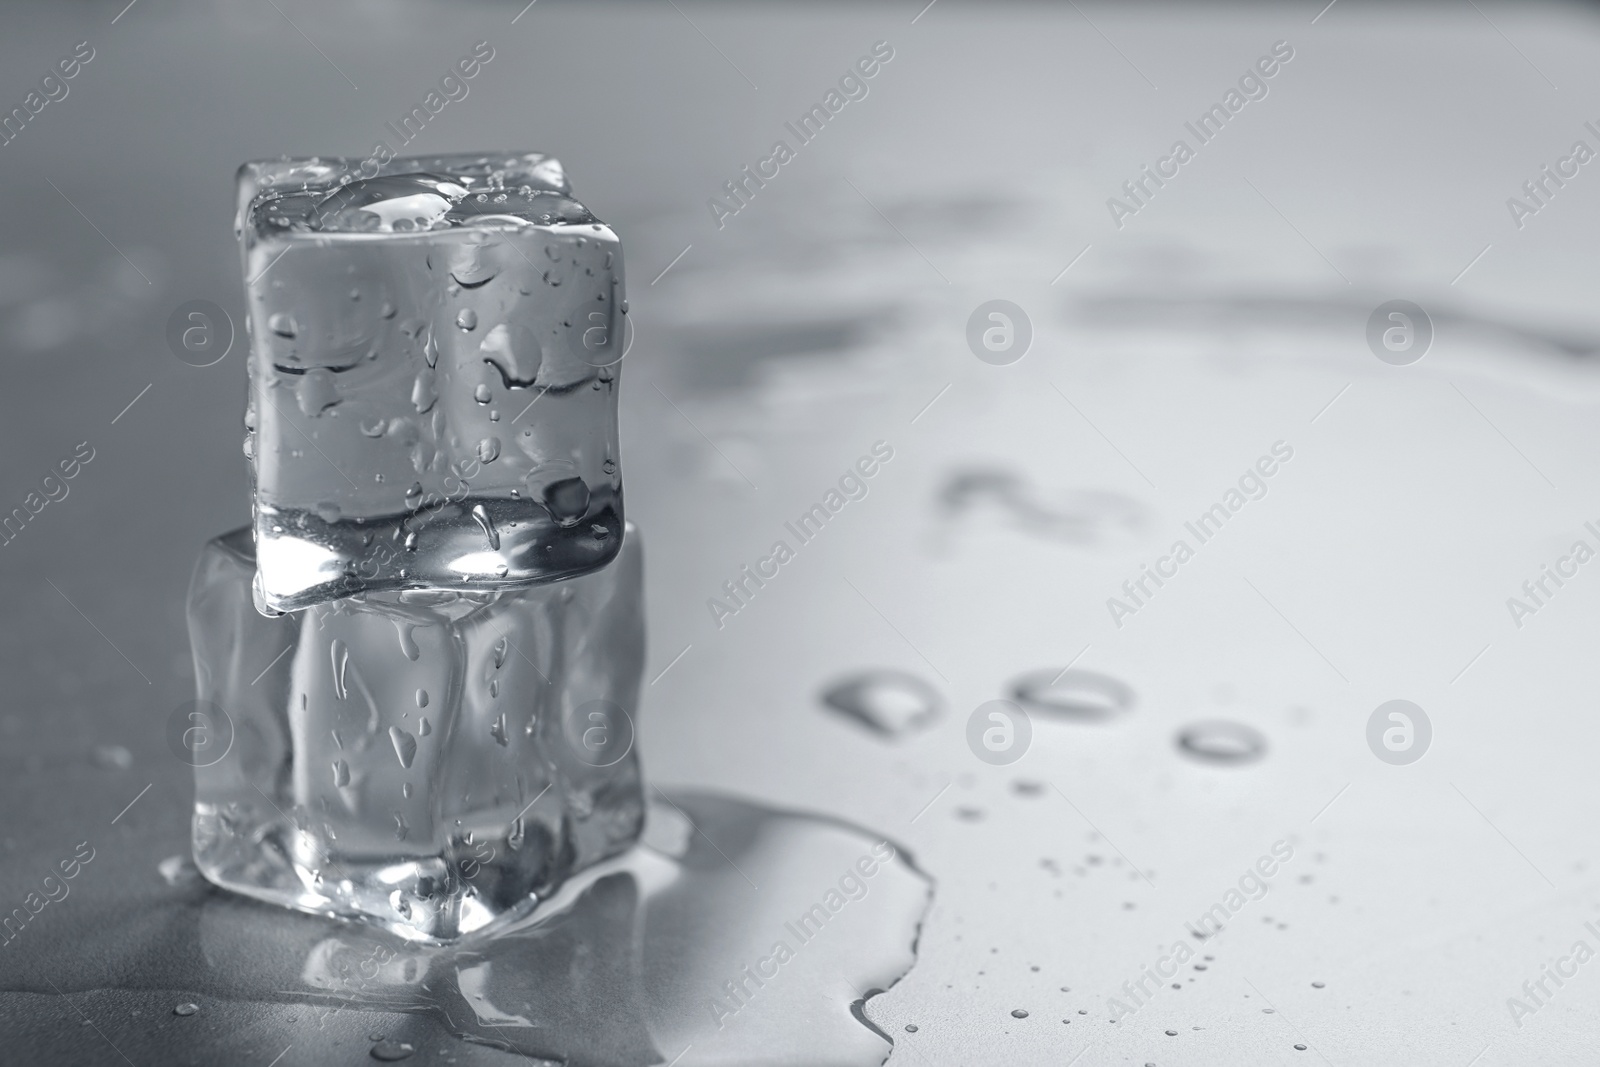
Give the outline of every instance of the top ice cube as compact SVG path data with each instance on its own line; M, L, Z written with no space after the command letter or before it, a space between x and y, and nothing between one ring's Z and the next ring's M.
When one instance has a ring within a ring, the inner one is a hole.
M251 343L245 449L254 483L258 607L286 612L366 590L496 588L571 577L601 567L618 552L623 521L616 404L626 308L620 243L614 233L574 199L558 160L530 153L370 159L305 159L248 163L239 170L237 232L241 240Z

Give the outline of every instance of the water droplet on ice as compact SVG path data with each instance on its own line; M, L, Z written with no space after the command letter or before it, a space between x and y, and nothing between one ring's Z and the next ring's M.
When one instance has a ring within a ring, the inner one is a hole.
M491 549L498 550L500 546L500 537L493 520L489 515L484 505L478 504L473 507L471 514L482 530Z
M330 371L326 368L318 367L310 370L300 376L295 387L296 402L302 413L308 417L317 417L325 410L338 404L342 400Z
M273 333L285 338L295 338L298 331L298 324L292 315L284 312L279 312L270 316L268 320L268 327Z
M402 767L408 769L412 766L417 751L417 740L413 735L397 726L391 726L388 732Z
M492 394L487 384L480 383L475 389L474 396L478 403L486 405L490 403L492 399Z
M179 1016L187 1017L196 1014L199 1010L199 1006L191 1002L186 1002L177 1005L173 1009L173 1014Z
M489 436L479 441L477 448L478 458L484 463L492 462L500 456L501 442L497 436Z
M349 649L342 640L335 638L330 645L330 653L332 664L332 681L336 697L340 700L347 699L346 673L349 657Z
M398 619L394 620L401 650L408 660L415 661L420 657L420 650L415 641L413 634L415 624Z
M433 407L437 400L433 371L430 369L419 372L414 382L411 399L418 413L425 413Z
M501 713L491 726L490 731L491 735L500 746L507 746L509 742L507 730L507 718L505 713Z
M465 331L470 331L476 328L478 321L478 317L475 311L469 308L465 308L458 312L455 320L458 327Z
M415 699L416 705L420 708L426 708L429 703L429 695L426 690L422 688L417 688L415 695ZM427 720L422 720L423 727L420 732L425 736L428 731L426 726Z
M351 778L347 762L341 759L333 762L333 779L335 787L345 787L349 785Z

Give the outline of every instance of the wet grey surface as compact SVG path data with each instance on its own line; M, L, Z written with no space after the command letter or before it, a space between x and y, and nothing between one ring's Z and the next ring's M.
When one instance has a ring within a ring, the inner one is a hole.
M8 108L82 39L96 56L0 155L5 226L0 264L0 507L16 507L83 441L94 456L0 553L8 609L0 626L0 908L18 907L84 841L95 857L0 953L0 1033L38 1063L368 1063L373 1033L416 1043L416 1062L520 1062L420 1018L228 998L173 931L197 891L168 886L156 864L185 850L192 784L164 741L168 715L192 694L182 595L202 543L247 521L241 347L211 368L186 367L165 347L167 315L191 298L242 308L231 223L233 167L272 153L362 152L479 39L497 49L470 92L429 122L418 151L528 146L561 155L586 201L624 237L637 339L622 379L628 515L645 531L651 655L638 741L649 778L836 816L904 842L939 887L913 971L865 1009L905 1063L1580 1063L1600 1036L1589 965L1533 1003L1522 987L1594 932L1594 597L1587 565L1518 621L1506 603L1581 538L1596 546L1594 235L1600 201L1588 164L1518 228L1506 201L1592 132L1600 21L1580 6L1313 4L1173 7L903 6L477 5L184 5L8 7L0 47ZM1130 685L1133 707L1095 722L1032 717L1031 749L1006 767L968 750L968 715L1027 675L1073 663ZM1118 230L1105 205L1279 39L1296 54L1226 129ZM896 51L856 100L719 229L706 202L882 39ZM880 440L895 452L853 500L719 628L708 604ZM836 680L877 668L914 672L938 690L947 710L925 729L885 738L820 703ZM1294 457L1119 628L1106 605L1281 440ZM1368 312L1397 297L1421 303L1437 327L1431 352L1409 368L1379 362L1364 341ZM1033 320L1033 347L1011 367L980 363L964 340L969 313L994 297L1018 302ZM1393 697L1427 709L1433 748L1412 766L1389 766L1367 749L1368 716ZM1178 731L1217 718L1250 725L1267 739L1260 760L1225 765L1184 756ZM162 991L125 972L88 991L32 992L65 951L176 978ZM1293 851L1219 936L1201 944L1187 930L1282 841ZM1172 988L1113 1024L1112 1004L1176 943L1194 946Z

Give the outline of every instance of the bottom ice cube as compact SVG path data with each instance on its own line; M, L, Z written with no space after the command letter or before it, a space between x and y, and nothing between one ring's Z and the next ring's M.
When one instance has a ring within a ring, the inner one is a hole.
M618 558L602 569L573 579L507 591L367 594L268 619L253 606L254 548L248 527L212 540L202 552L189 593L188 620L196 667L200 715L229 742L218 758L195 751L196 789L192 847L198 868L215 884L262 900L314 913L372 921L408 938L448 940L525 912L575 872L628 847L638 836L645 809L632 729L644 659L641 555L637 533L629 526Z

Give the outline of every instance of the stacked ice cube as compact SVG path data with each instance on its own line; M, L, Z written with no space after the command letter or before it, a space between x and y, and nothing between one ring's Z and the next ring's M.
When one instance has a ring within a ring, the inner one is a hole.
M231 723L233 746L216 762L198 760L194 847L198 866L217 884L289 907L377 922L408 937L450 939L524 912L572 873L632 844L644 812L631 730L644 654L638 536L624 524L615 396L625 343L621 248L615 235L573 198L558 161L542 155L255 162L240 169L237 230L242 246L251 338L245 448L254 481L254 525L208 544L191 587L189 615L202 706Z

